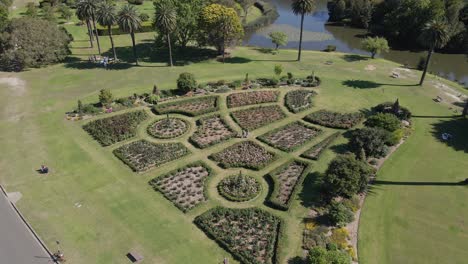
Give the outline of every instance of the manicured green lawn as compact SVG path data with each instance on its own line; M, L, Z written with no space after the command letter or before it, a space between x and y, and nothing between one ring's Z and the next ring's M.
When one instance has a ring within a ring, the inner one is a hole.
M175 81L181 72L193 72L200 82L241 79L248 73L251 78L272 76L274 64L282 64L287 72L291 72L298 76L305 76L314 71L323 81L314 100L314 108L297 115L288 114L288 118L252 132L252 138L300 118L313 111L323 108L337 111L350 112L368 108L384 101L400 100L401 104L410 108L417 116L450 116L446 118L415 118L415 131L407 143L390 158L378 175L378 180L405 182L455 182L465 179L468 166L467 121L455 122L449 105L435 103L432 99L441 93L428 81L424 87L414 86L420 73L393 80L389 75L398 65L384 60L351 59L346 55L338 53L305 52L302 62L295 62L296 51L282 51L277 55L264 54L252 48L238 48L232 51L233 58L225 64L183 54L176 60L187 65L172 68L166 67L167 55L163 52L151 53L153 33L137 34L142 64L139 68L126 63L109 71L81 61L96 52L89 48L84 29L69 25L69 29L75 37L72 50L75 58L64 64L31 70L18 74L0 73L0 77L18 78L25 81L24 89L0 83L1 122L0 182L9 192L18 191L24 194L18 205L47 244L54 250L55 240L60 240L64 252L71 263L128 263L125 254L134 248L144 255L146 263L220 263L224 256L231 256L211 240L192 223L194 218L213 206L243 207L255 205L282 217L286 223L286 231L280 253L281 263L301 254L302 218L308 214L307 206L313 201L312 178L306 179L304 188L295 199L289 212L280 212L264 206L266 182L263 194L248 204L237 204L226 201L217 194L216 185L223 175L238 173L237 169L224 171L205 157L239 140L235 139L199 152L186 141L190 133L181 138L185 145L196 154L142 174L136 174L114 157L111 150L120 145L103 148L81 129L82 122L65 121L64 113L74 108L78 99L88 102L96 101L99 89L110 88L116 97L151 91L156 82L161 89L175 88ZM383 185L375 186L365 205L360 230L359 254L362 263L461 263L468 258L465 246L467 239L467 188L458 186ZM203 160L218 173L209 183L209 202L185 215L146 183L154 177L196 160ZM276 152L280 157L268 168L248 174L260 179L268 172L293 157L297 157L311 146L332 132L326 129L327 133L294 152L286 154L264 145L268 150ZM116 36L119 55L124 61L131 60L129 35ZM312 163L313 170L322 172L335 153L329 149L320 161ZM436 135L446 131L454 135L454 148L438 141L432 133L436 129ZM35 171L43 162L53 171L47 176L38 175ZM150 120L140 127L139 138L149 138L145 130ZM103 50L110 50L108 37L101 37ZM226 106L221 104L221 114L227 116ZM376 70L365 70L369 64L375 65ZM461 92L461 88L449 83Z

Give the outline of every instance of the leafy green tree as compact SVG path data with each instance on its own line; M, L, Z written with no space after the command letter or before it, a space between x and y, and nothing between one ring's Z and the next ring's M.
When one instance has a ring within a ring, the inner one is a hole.
M122 31L130 34L132 40L133 52L135 63L138 66L138 62L137 53L135 39L135 32L141 28L141 21L139 17L138 13L135 7L130 5L126 5L121 8L121 9L118 14L118 18L117 22L119 26L119 27Z
M351 24L357 27L361 27L366 29L369 28L369 24L371 20L373 11L373 4L372 0L354 0L350 2L351 4L351 8L350 12L351 18Z
M169 53L169 64L172 68L173 64L172 53L171 37L171 33L176 30L177 22L177 18L176 11L171 0L161 0L155 3L155 18L154 23L158 31L166 36Z
M85 21L85 22L87 26L88 34L91 48L94 48L94 42L93 44L94 36L93 30L91 24L91 19L90 15L87 11L87 10L82 7L77 6L76 13L75 13L77 17L80 21Z
M363 49L371 53L372 60L373 59L374 59L376 55L381 53L382 52L387 52L389 51L389 47L388 43L386 39L381 37L377 37L371 38L372 37L368 37L362 41L362 45Z
M401 128L401 123L399 119L394 114L388 113L378 113L376 114L371 116L366 120L365 125L369 127L376 127L384 129L390 132L393 132Z
M341 251L337 249L332 249L328 250L322 247L313 247L309 252L308 260L307 264L351 264L351 257L345 252Z
M70 20L73 15L73 13L70 7L69 7L65 5L60 5L59 9L58 9L62 17L63 18L67 20L68 21Z
M108 89L101 89L99 95L99 101L101 104L102 105L107 107L108 106L113 102L113 96L110 90Z
M55 10L55 6L51 6L51 5L47 3L42 6L42 8L43 18L49 21L54 22L56 21Z
M302 47L303 31L304 19L305 15L310 14L315 10L315 0L293 0L292 3L292 10L295 15L300 15L301 17L301 23L300 36L298 54L298 59L296 60L300 61L301 59Z
M3 33L4 28L6 28L9 22L9 15L8 8L0 5L0 29Z
M26 8L25 15L29 17L33 18L37 17L38 13L38 9L35 3L33 2L29 2L26 4Z
M424 82L425 78L430 62L432 55L436 48L442 48L446 45L450 38L448 30L447 25L444 21L433 21L426 24L422 33L420 37L422 42L428 47L428 54L426 62L422 76L419 85L422 86Z
M110 40L113 53L114 60L117 60L117 56L114 43L112 32L112 26L114 26L117 22L118 16L117 18L116 10L114 5L108 2L103 2L98 6L97 11L97 20L100 25L104 27L107 27L108 31L109 38Z
M340 21L344 19L346 15L347 10L346 9L346 1L344 0L337 0L329 2L328 6L329 12L329 20L332 21Z
M98 52L100 56L101 54L101 50L99 38L96 25L96 17L97 1L93 0L80 0L77 5L77 14L80 13L83 17L87 17L91 21L93 26L94 32L96 38L96 42L98 47Z
M187 93L196 89L197 87L197 83L194 75L190 73L186 72L180 74L178 79L177 82L177 87L179 91L183 93Z
M366 189L369 177L373 173L373 169L366 163L357 159L351 155L341 155L333 159L325 173L323 181L323 187L328 194L334 197L340 196L349 198L356 194L361 192Z
M279 64L276 64L274 67L274 71L275 75L280 76L283 71L283 66Z
M354 221L354 213L347 207L341 202L332 201L328 209L328 213L327 215L332 225L339 227L341 227L345 226L353 221Z
M274 32L269 33L269 36L272 42L275 46L275 50L278 50L279 46L286 46L288 42L288 36L283 32L276 31Z
M13 19L5 29L3 37L0 40L0 69L7 71L20 71L28 67L39 67L62 61L70 52L68 45L71 40L69 36L64 29L59 27L55 23L45 20L36 18L22 17L24 18Z
M358 157L363 160L369 157L377 157L377 158L385 156L387 154L388 148L385 144L391 139L391 134L387 131L380 128L372 128L368 128L358 129L351 131L351 137L348 145L351 152L352 152Z
M203 8L201 15L201 24L204 30L205 41L217 48L218 52L222 54L223 62L225 58L225 50L227 46L241 39L244 35L244 31L238 15L233 8L229 8L219 4L212 4Z

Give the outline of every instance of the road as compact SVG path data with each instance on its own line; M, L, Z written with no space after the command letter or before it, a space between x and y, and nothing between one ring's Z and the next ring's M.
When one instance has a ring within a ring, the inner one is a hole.
M5 196L1 190L0 193L0 264L49 264L53 263L50 258L48 253L46 251L36 239Z

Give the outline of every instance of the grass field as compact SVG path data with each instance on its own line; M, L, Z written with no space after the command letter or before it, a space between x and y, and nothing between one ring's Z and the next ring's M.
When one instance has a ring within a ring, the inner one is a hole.
M281 243L280 259L282 264L302 253L301 244L302 220L314 198L312 176L306 179L303 188L286 214L262 205L266 194L266 183L260 196L245 205L225 201L215 190L222 175L235 173L239 170L222 170L206 157L239 140L235 139L200 152L186 141L191 132L182 137L186 146L196 154L142 174L136 174L112 155L112 150L122 144L103 148L81 129L82 122L65 121L64 113L74 108L78 99L88 102L96 101L99 89L109 88L116 97L151 91L156 82L161 89L175 88L175 81L181 72L193 72L200 82L243 79L248 72L251 78L272 76L274 64L282 64L286 72L292 72L297 76L305 76L314 71L323 81L314 100L314 108L297 115L288 114L288 118L252 132L252 138L284 125L313 111L323 108L337 111L350 112L368 108L384 101L393 101L397 98L415 114L415 133L386 163L378 175L379 184L374 187L364 206L359 233L359 255L361 263L464 263L468 256L465 246L468 240L467 209L468 192L466 187L449 185L465 179L468 166L468 122L457 120L450 104L436 104L432 99L442 92L433 85L432 75L424 87L414 86L420 76L416 71L397 79L388 77L398 65L391 62L338 53L304 52L302 63L294 61L297 52L284 50L277 55L265 54L253 48L240 47L232 51L232 57L225 65L210 59L212 52L207 50L205 56L197 56L193 53L177 54L178 67L166 68L167 54L152 47L153 33L137 34L141 66L136 68L127 62L108 71L83 61L96 52L90 48L83 28L68 24L67 29L76 37L72 47L73 57L66 63L16 74L0 72L1 135L0 182L9 192L18 191L24 195L17 205L47 244L54 250L56 240L60 240L63 250L71 263L129 263L124 254L135 248L145 256L145 263L220 263L224 256L231 256L204 235L191 221L212 206L242 207L255 205L285 219L287 231ZM203 160L215 170L216 176L209 183L209 202L184 214L147 184L150 179L196 160ZM287 154L263 145L279 155L279 159L266 169L247 173L258 179L287 160L296 157L328 134L326 133L296 151ZM115 36L119 57L124 61L131 61L129 35ZM329 150L320 161L311 163L313 171L323 172L335 153ZM455 135L451 147L437 139L443 131ZM53 170L49 176L40 176L35 171L43 162ZM148 138L146 127L155 117L139 127L138 138ZM109 50L109 39L102 36L101 41L104 50ZM454 83L442 81L462 93L467 93ZM221 103L221 114L227 116L226 104Z

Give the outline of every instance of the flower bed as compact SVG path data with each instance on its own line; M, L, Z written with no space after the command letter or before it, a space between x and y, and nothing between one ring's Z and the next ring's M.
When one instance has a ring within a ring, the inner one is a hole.
M182 143L169 143L157 144L144 140L140 140L128 144L118 148L113 151L114 154L136 172L143 172L166 163L180 158L191 153L189 151Z
M228 108L232 108L237 107L257 104L277 102L279 98L280 92L278 91L253 91L255 92L250 92L236 93L232 94L227 97L227 104Z
M285 97L285 105L289 110L290 111L294 113L298 113L312 107L312 97L316 95L317 93L311 90L295 90L287 93Z
M318 160L320 157L330 144L331 144L341 135L340 131L335 133L329 136L322 141L312 147L301 155L302 157L313 160Z
M154 111L158 114L177 113L186 115L191 116L196 116L217 111L219 110L218 103L219 97L215 96L209 96L205 97L194 98L172 102L160 104L153 107Z
M281 109L278 105L271 106L266 106L254 107L242 110L236 111L231 113L232 118L244 129L249 130L254 130L274 122L282 119L286 117L285 113Z
M236 135L232 129L219 115L209 116L211 117L202 118L197 121L197 130L190 138L190 142L199 148L205 148L216 144L229 139Z
M139 124L143 121L148 118L148 114L144 111L135 111L110 117L89 122L82 127L87 132L103 146L108 146L118 142L132 138L136 135L136 129Z
M315 124L321 125L326 127L344 129L348 129L353 127L363 121L364 117L363 113L358 112L352 113L341 113L324 110L320 110L309 115L305 117L305 120Z
M261 186L259 182L253 177L241 174L230 176L222 180L218 185L218 193L225 198L230 201L239 202L247 201L253 199L259 194L261 190Z
M256 208L240 209L232 209L216 207L195 218L194 223L210 237L214 239L217 243L228 251L238 260L242 263L249 264L264 264L279 263L275 259L279 237L281 233L281 219L265 211Z
M305 171L308 165L305 163L297 161L293 161L284 165L277 169L271 172L266 176L267 180L273 184L273 190L271 194L267 199L268 204L273 207L282 210L288 210L290 206L292 199L291 199L297 190L297 186L301 184L302 181L305 176Z
M207 200L206 189L205 184L207 179L211 174L211 169L201 162L191 164L162 176L153 179L149 183L154 189L160 192L177 207L184 212L186 212L192 209L199 204Z
M163 139L175 138L180 136L186 133L189 128L189 124L185 120L178 118L172 118L172 117L156 121L148 127L148 133L152 136L156 138Z
M237 143L227 148L220 152L214 154L210 156L211 159L219 163L220 166L224 168L242 167L247 169L260 170L275 159L275 155L269 152L261 146L251 141L246 141Z
M310 141L315 138L322 133L322 130L314 127L310 126L298 121L279 128L269 132L257 138L258 139L275 148L285 151L289 152L293 151L299 147L303 146L306 142Z

